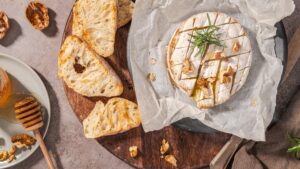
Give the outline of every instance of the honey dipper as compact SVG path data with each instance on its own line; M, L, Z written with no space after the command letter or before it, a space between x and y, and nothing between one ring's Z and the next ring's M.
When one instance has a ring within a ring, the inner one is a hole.
M26 131L33 131L36 138L44 155L45 158L50 169L54 169L54 166L44 142L42 137L38 129L42 127L43 125L43 120L41 111L41 107L39 103L35 98L30 96L31 97L27 97L24 99L15 103L15 109L16 117L23 126L24 127Z

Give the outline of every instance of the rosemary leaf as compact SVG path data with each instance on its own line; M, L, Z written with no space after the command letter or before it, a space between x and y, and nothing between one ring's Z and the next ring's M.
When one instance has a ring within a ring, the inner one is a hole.
M220 28L216 27L218 26L212 25L209 15L207 13L207 16L209 24L207 28L201 30L195 31L195 35L191 34L188 35L190 35L192 40L190 41L192 44L193 50L196 46L199 50L200 51L196 54L202 56L205 52L207 47L211 44L214 44L218 46L224 46L216 33L217 33L216 31Z

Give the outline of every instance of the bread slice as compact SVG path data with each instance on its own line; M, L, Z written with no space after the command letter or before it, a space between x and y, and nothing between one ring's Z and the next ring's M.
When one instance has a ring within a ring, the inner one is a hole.
M93 110L83 122L84 133L86 138L96 138L104 136L111 135L119 133L124 132L135 127L139 126L141 122L137 104L125 99L121 98L113 98L108 101L106 105L104 106L103 102L99 101L96 104Z
M121 95L123 91L123 86L121 81L117 75L113 70L106 62L103 58L97 56L95 52L89 48L87 44L79 38L75 36L68 36L64 42L61 48L58 59L58 77L63 79L68 86L78 93L88 97L97 96L102 96L109 97Z
M118 9L117 14L118 12L117 23L117 27L119 28L125 25L131 20L134 8L134 2L131 1L133 0L118 0Z
M114 52L115 35L117 28L117 0L77 0L75 4L73 9L75 22L73 26L76 30L72 33L78 36L85 40L100 56L106 57L111 56ZM77 30L83 30L81 32Z

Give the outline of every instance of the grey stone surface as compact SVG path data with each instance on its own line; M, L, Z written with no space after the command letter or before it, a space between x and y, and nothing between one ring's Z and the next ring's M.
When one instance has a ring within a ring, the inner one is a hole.
M50 9L50 15L52 19L50 29L41 32L32 28L25 16L25 8L29 1L27 0L0 0L0 9L6 12L10 19L11 23L11 28L4 40L0 41L0 52L5 53L22 60L36 70L40 75L45 83L51 99L52 116L49 131L45 139L46 144L50 150L55 159L58 169L124 169L131 168L125 163L115 157L95 141L86 139L83 135L81 125L73 113L69 105L63 90L62 82L57 79L57 56L60 46L62 34L64 29L65 23L72 7L74 1L70 0L53 0L43 1ZM15 169L46 169L47 166L40 150L38 150L27 160L12 168Z

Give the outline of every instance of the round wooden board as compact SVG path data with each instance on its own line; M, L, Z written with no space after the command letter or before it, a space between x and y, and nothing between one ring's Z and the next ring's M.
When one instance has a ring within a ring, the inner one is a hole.
M98 142L114 155L132 166L138 168L147 168L151 169L162 168L171 168L173 167L162 159L159 151L162 139L166 139L169 143L171 148L170 153L176 156L178 168L199 168L208 166L210 162L228 140L231 135L219 132L213 133L193 133L172 126L166 127L164 129L157 131L145 133L141 126L124 133L97 139ZM106 59L122 80L124 87L124 92L120 97L136 102L136 99L132 80L127 65L127 52L126 52L128 32L130 27L130 23L117 30L115 49L114 55L109 57ZM96 101L101 100L105 103L107 102L108 98L94 97L93 98L85 97L75 92L64 84L65 93L74 112L82 124L83 119L90 113L94 106ZM66 24L62 40L62 43L67 35L71 35L72 31L72 11ZM137 145L140 152L138 158L131 158L128 150L131 145Z

